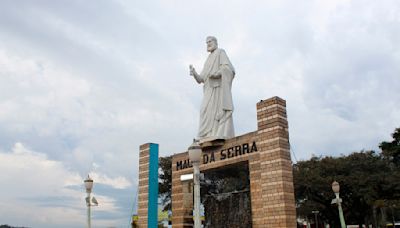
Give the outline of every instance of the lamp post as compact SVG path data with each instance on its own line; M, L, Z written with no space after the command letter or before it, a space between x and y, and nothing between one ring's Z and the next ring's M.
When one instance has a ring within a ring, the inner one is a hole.
M316 211L312 211L313 215L314 213L315 218L316 228L320 227L318 225L318 217L317 216L319 212L318 210Z
M392 204L390 207L392 215L393 227L394 228L396 227L396 225L395 222L396 224L395 219L394 211L393 208L397 205Z
M87 227L90 228L91 228L91 206L97 206L98 204L97 199L96 201L95 197L91 197L91 194L93 186L93 181L88 175L87 179L84 180L84 182L86 190L87 195L86 199L87 211Z
M189 148L188 147L189 157L193 164L193 172L194 192L194 228L200 228L201 226L200 213L200 175L199 166L201 158L201 153L202 151L200 146L196 140L195 139Z
M334 181L332 184L332 189L335 194L336 198L332 200L331 204L335 204L335 202L338 206L339 215L341 226L341 228L346 228L346 226L343 214L342 205L341 207L342 200L339 196L340 186L338 182Z

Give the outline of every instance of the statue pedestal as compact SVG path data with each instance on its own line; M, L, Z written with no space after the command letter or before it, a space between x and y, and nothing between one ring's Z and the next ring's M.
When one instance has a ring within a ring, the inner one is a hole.
M223 139L215 137L211 137L207 138L201 139L199 141L199 145L200 145L203 151L209 149L217 147L220 147L224 145L225 143L225 139Z

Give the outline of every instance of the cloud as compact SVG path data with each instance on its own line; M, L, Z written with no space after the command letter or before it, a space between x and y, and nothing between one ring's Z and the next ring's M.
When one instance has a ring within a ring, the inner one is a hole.
M66 223L72 226L79 224L79 220L84 221L83 211L84 207L82 201L83 193L68 189L67 187L73 185L81 185L82 179L77 173L72 172L67 169L59 162L48 160L46 155L41 153L35 152L28 149L21 143L16 143L11 152L0 152L0 183L2 183L0 200L1 204L0 220L4 223L27 226L42 224L48 224L48 227L60 224ZM54 197L58 197L63 198L62 205L53 206L41 206L41 204L47 201L34 200L37 198L46 199L50 203ZM55 219L63 213L62 220ZM70 218L70 221L66 221L66 218Z
M376 149L380 141L390 139L390 134L400 121L400 96L399 39L400 3L395 0L381 2L335 0L302 2L284 1L256 1L251 4L244 1L215 2L211 1L191 1L179 2L179 7L169 1L98 1L94 4L74 0L66 2L58 1L21 2L3 1L0 5L0 127L0 148L15 148L0 154L4 164L1 185L17 178L22 181L0 190L0 204L12 204L5 196L12 199L27 194L30 203L19 201L8 207L14 212L23 203L26 213L36 219L46 214L49 206L60 214L64 208L71 217L85 208L75 194L82 194L82 179L89 173L95 177L96 196L104 207L98 207L97 219L110 226L130 216L137 180L139 145L149 142L159 143L161 156L185 151L196 134L203 89L188 74L188 65L193 63L199 71L207 56L204 40L207 35L215 35L230 58L237 72L233 84L235 130L238 135L256 130L256 102L277 95L287 100L291 146L298 159L307 159L313 154L340 155L363 149ZM23 190L27 185L35 187L32 195ZM18 213L8 213L4 218L16 218ZM44 202L47 206L37 206L36 202ZM109 208L114 214L109 214L102 208ZM64 204L80 206L77 210ZM78 225L82 217L75 216ZM45 222L36 221L40 228Z
M21 143L16 143L10 152L0 152L0 181L1 185L0 208L0 220L4 223L23 226L58 227L79 227L83 226L86 220L85 215L85 211L83 179L78 173L73 171L68 168L61 162L48 159L45 154L33 151L27 148ZM116 204L116 199L104 195L96 194L96 197L101 204L95 211L110 213L116 213L120 209ZM93 174L98 182L115 188L125 188L130 185L124 178L118 177L114 179L107 177L103 174Z
M131 186L132 185L127 179L123 177L111 178L104 174L100 174L93 172L92 171L89 175L91 178L96 180L96 182L107 185L111 186L114 188L120 189L124 189Z
M399 34L396 30L392 29L392 25L396 20L391 13L385 15L388 5L383 7L379 4L364 4L358 1L354 1L349 4L330 9L332 16L324 19L323 30L318 29L318 36L314 36L314 44L312 48L308 48L304 60L304 69L302 79L304 87L301 94L304 100L304 104L314 118L310 119L305 118L306 122L301 129L312 128L309 134L319 138L319 142L313 142L315 146L312 153L317 154L336 154L366 149L377 149L377 145L391 133L400 119L392 114L399 113L399 109L394 103L400 102L400 98L394 91L400 90L400 84L398 78L400 72L396 62L400 61L398 48L395 41ZM398 5L392 5L392 7L398 9ZM384 114L385 119L381 119Z

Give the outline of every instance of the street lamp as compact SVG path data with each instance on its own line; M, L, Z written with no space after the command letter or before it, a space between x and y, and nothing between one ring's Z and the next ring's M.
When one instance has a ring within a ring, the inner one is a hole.
M96 197L91 197L91 194L93 186L93 181L88 175L87 179L84 180L85 187L86 189L87 197L85 198L87 207L87 227L90 228L91 228L91 206L98 206L98 201L94 198Z
M316 211L312 211L313 215L314 213L315 218L316 228L320 227L318 225L318 217L317 216L319 212L318 210Z
M343 214L342 205L341 207L342 200L339 196L340 186L338 182L334 181L332 184L332 189L335 194L336 198L332 200L331 204L335 204L335 202L338 206L339 215L341 226L342 228L346 228L346 226Z
M188 149L189 157L193 164L193 171L194 191L194 228L200 228L201 226L200 213L200 175L199 166L201 158L201 155L202 151L200 146L196 140L192 140L194 141Z

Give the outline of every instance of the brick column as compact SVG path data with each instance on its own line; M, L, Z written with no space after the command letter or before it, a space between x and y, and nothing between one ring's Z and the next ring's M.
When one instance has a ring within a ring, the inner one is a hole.
M253 175L260 177L259 185L255 184L256 187L260 187L260 194L257 193L257 197L262 201L263 215L261 219L257 214L253 219L255 227L288 228L296 228L296 216L294 192L292 166L290 152L287 115L286 112L286 101L278 97L274 97L257 103L258 140L259 148L259 171L257 166L253 164L253 169L257 170ZM255 202L256 205L252 202L255 207L260 206ZM252 166L250 162L250 170Z
M186 174L193 173L193 169L191 168L184 170L177 171L176 162L180 160L187 159L187 153L179 155L175 155L172 162L172 191L171 195L172 201L172 228L193 228L193 217L192 213L193 207L193 180L185 181L181 181L180 178L181 175Z
M139 181L138 192L139 190L138 199L138 224L140 228L157 228L158 211L157 207L158 203L157 201L158 197L158 144L148 143L140 146L139 159Z
M258 228L264 227L263 223L263 219L265 215L264 213L263 206L262 196L261 179L261 168L259 158L259 154L257 153L258 154L253 154L249 159L249 165L250 187L251 200L252 222L252 227L254 228Z

